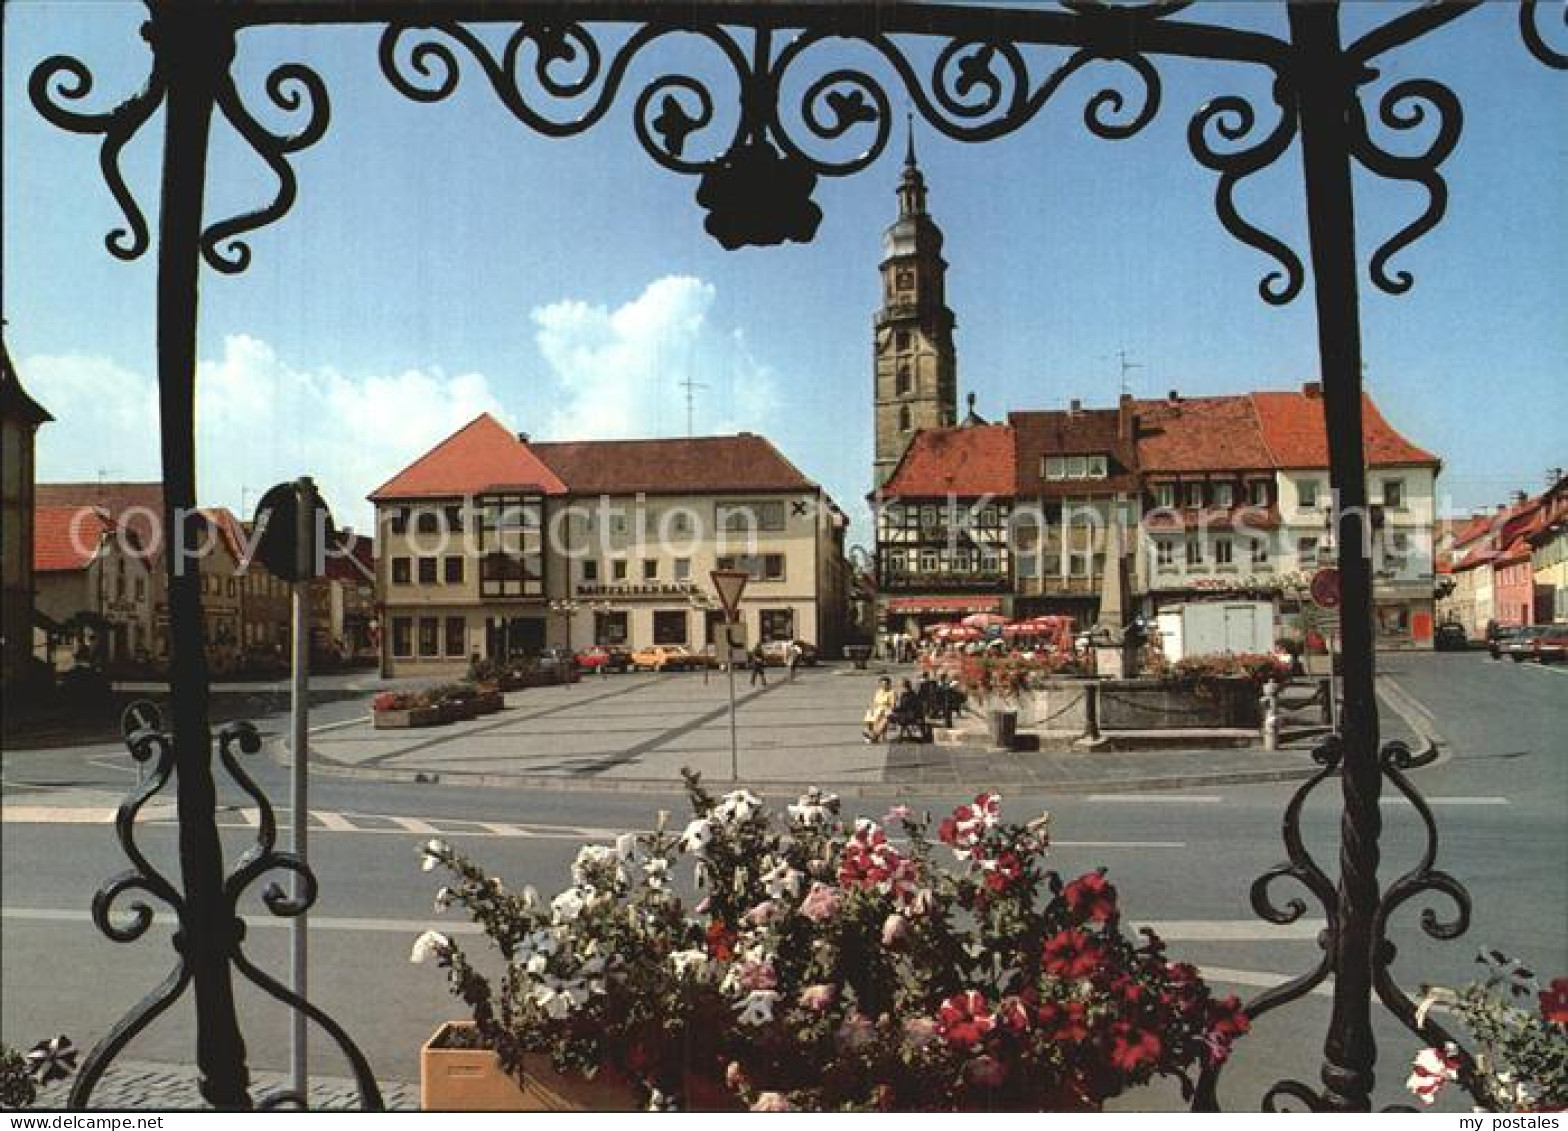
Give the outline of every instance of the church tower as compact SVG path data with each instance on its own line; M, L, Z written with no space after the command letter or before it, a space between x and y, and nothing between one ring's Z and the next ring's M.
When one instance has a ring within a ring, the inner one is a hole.
M926 184L916 162L911 122L905 160L897 192L899 212L896 222L886 230L881 265L883 301L874 321L874 367L875 487L883 486L917 429L950 426L956 422L956 356L953 340L955 317L945 303L945 262L941 256L943 235L926 210Z

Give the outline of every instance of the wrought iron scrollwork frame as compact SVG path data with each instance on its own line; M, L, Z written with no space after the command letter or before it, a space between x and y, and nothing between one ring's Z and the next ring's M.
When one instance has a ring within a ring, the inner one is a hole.
M192 930L220 928L218 924L193 924L187 904L176 885L149 861L136 842L137 819L143 807L166 787L176 771L174 742L168 734L144 728L126 740L132 756L141 764L153 763L150 773L119 807L115 819L116 836L132 867L108 879L92 899L92 920L111 941L128 944L144 936L155 920L153 909L140 899L129 905L130 922L115 923L114 902L127 892L142 892L164 902L173 913L177 924L173 944L180 958L167 977L111 1029L85 1057L68 1099L72 1108L86 1108L105 1071L138 1034L180 998L192 980L183 942ZM276 848L277 824L272 804L241 765L239 754L255 754L262 746L254 725L240 721L225 725L217 736L218 758L236 784L257 806L258 826L254 843L239 860L223 884L224 925L231 942L226 957L245 978L283 1004L308 1016L328 1034L350 1065L363 1109L380 1110L383 1104L375 1076L362 1052L336 1021L253 964L243 950L245 926L239 905L253 885L268 873L281 870L301 877L300 897L292 898L274 881L260 895L269 912L282 918L305 914L315 902L319 886L313 872L297 855ZM304 1106L307 1098L285 1090L269 1096L260 1107Z
M708 156L693 154L691 140L721 122L712 82L693 73L659 73L632 103L633 133L660 167L702 179L696 198L709 212L708 228L726 244L811 238L815 178L861 171L887 149L895 99L866 63L809 70L813 49L831 40L860 45L891 71L920 118L949 139L977 143L1015 132L1033 120L1074 77L1103 61L1134 85L1101 84L1084 102L1085 127L1109 141L1138 135L1158 114L1164 91L1153 59L1178 57L1264 68L1273 108L1231 92L1200 106L1186 127L1189 151L1216 179L1215 210L1226 232L1276 263L1258 285L1264 302L1283 306L1304 291L1304 257L1240 213L1238 188L1301 144L1332 470L1337 482L1360 484L1359 334L1350 159L1380 178L1418 185L1427 197L1421 212L1369 256L1372 283L1392 295L1410 290L1414 276L1391 262L1442 221L1448 198L1441 168L1456 146L1464 119L1458 97L1435 79L1410 78L1377 88L1381 57L1472 12L1479 0L1439 0L1393 17L1344 48L1332 5L1290 8L1291 39L1185 20L1191 0L1060 0L1055 9L789 0L748 6L717 0L441 0L232 0L219 6L147 0L152 63L146 86L107 112L81 110L94 79L81 60L58 54L41 61L28 82L31 101L53 125L101 138L101 174L125 221L105 237L111 255L136 260L152 244L147 221L119 166L124 148L160 107L168 108L164 203L175 202L160 231L160 364L165 428L178 424L164 451L165 483L194 505L193 398L198 260L227 275L252 262L247 237L287 215L298 194L292 158L325 136L332 110L321 75L298 61L273 68L262 87L272 110L303 119L291 133L264 127L233 83L232 56L238 31L280 25L380 25L379 66L395 90L420 103L440 102L456 91L466 51L514 118L548 138L580 134L606 118L635 58L665 36L683 32L711 44L734 74L737 123ZM1263 1105L1367 1106L1374 1058L1366 1016L1372 995L1427 1041L1449 1035L1417 1011L1393 977L1389 917L1419 894L1441 894L1455 906L1450 920L1426 908L1420 925L1431 938L1456 938L1469 923L1469 898L1455 878L1436 868L1437 823L1406 774L1436 755L1376 741L1370 645L1356 659L1357 711L1372 721L1318 748L1319 769L1288 803L1283 826L1288 860L1253 883L1252 906L1264 919L1285 925L1306 914L1303 899L1275 904L1270 889L1282 879L1296 880L1324 907L1323 958L1314 969L1254 999L1256 1015L1297 1000L1337 972L1358 974L1353 991L1337 978L1322 1094L1301 1081L1281 1080L1266 1093ZM142 731L129 739L133 755L154 769L118 812L115 831L134 867L109 879L92 902L94 923L115 942L138 940L154 921L149 904L133 901L128 922L114 920L114 902L130 892L161 899L176 915L179 962L163 983L110 1030L84 1063L71 1102L84 1105L109 1062L192 983L220 981L216 1096L243 1103L247 1076L227 982L228 968L322 1025L350 1057L366 1106L380 1105L368 1065L338 1025L248 962L237 904L254 882L278 869L304 878L297 902L269 883L261 898L272 915L302 915L315 897L315 879L301 860L276 850L272 809L234 754L256 748L255 730L230 726L218 737L218 759L262 813L256 842L221 886L221 922L194 922L190 904L210 908L190 885L183 895L135 847L136 814L179 771L185 784L207 774L206 671L199 658L174 675L187 720L177 757L169 735ZM273 198L258 208L206 224L200 216L209 119L216 111L278 178ZM1417 811L1428 842L1416 866L1378 890L1379 787L1386 779ZM1304 846L1299 823L1306 797L1335 775L1344 778L1339 889ZM1568 71L1568 54L1550 42L1548 8L1568 6L1521 0L1519 29L1528 53L1549 67ZM176 656L200 654L199 604L187 589L170 606ZM191 838L206 900L222 871L211 812L202 815ZM1370 578L1343 537L1347 611L1370 603ZM869 140L848 158L821 155L813 142L843 145L869 126ZM899 42L908 36L936 46L928 75ZM593 28L629 24L630 34L607 54ZM1214 1106L1217 1070L1195 1086L1195 1106ZM504 27L499 53L468 25ZM542 110L522 83L528 65L533 86L563 114ZM1066 56L1038 67L1026 50L1065 49ZM1394 152L1381 138L1414 142L1415 152ZM205 958L193 974L188 952L200 940ZM746 197L759 183L769 191L762 208ZM190 791L207 807L209 777ZM785 224L766 212L793 209Z

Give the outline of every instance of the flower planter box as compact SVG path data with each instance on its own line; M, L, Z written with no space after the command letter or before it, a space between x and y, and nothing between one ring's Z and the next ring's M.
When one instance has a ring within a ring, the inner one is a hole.
M523 1082L501 1070L495 1052L483 1048L447 1047L456 1033L473 1028L470 1024L455 1022L442 1025L421 1049L421 1109L427 1111L635 1111L641 1106L638 1088L624 1080L604 1073L590 1080L579 1074L557 1072L546 1057L530 1055L524 1061Z
M1154 730L1200 728L1254 728L1261 725L1258 686L1249 678L1213 678L1198 683L1148 680L1106 681L1102 683L1099 702L1100 726L1104 729Z
M403 729L436 725L444 721L441 710L436 707L421 707L417 708L373 711L374 729Z
M499 690L481 692L472 700L474 715L486 715L500 712L504 707L504 698Z
M450 723L474 718L476 713L473 699L462 699L460 700L447 700L441 703L439 707L442 722Z

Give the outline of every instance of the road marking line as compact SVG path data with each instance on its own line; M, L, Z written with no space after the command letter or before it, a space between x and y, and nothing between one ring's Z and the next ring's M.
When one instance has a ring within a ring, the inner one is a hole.
M1428 804L1434 806L1506 806L1511 804L1510 798L1499 796L1456 796L1454 797L1429 797L1425 799ZM1385 796L1384 800L1395 801L1403 799Z
M327 831L342 832L350 832L357 831L355 826L340 814L328 811L311 811L311 815L315 817Z
M245 827L258 828L260 825L260 816L259 809L255 808L244 808L237 811Z
M115 818L115 808L102 808L0 805L0 822L9 823L44 824L110 824Z
M1217 795L1162 794L1158 793L1130 794L1092 794L1087 797L1087 801L1093 803L1175 804L1188 803L1217 804L1222 802L1223 798Z
M1200 970L1206 981L1259 988L1272 988L1290 981L1296 975L1291 975L1242 970L1204 965ZM1332 974L1323 983L1313 988L1310 993L1317 996L1332 997Z
M1165 841L1090 841L1058 840L1052 839L1051 848L1114 849L1187 849L1187 842Z
M392 821L400 826L404 831L427 835L434 835L440 831L432 825L422 820L415 818L388 815L385 819Z
M1321 921L1302 922L1283 927L1252 920L1154 922L1147 925L1167 941L1281 941L1315 939L1323 925ZM483 931L476 923L459 921L447 923L433 914L427 919L311 915L308 923L312 931L406 934L413 937L437 924L443 934L474 935ZM87 922L92 918L88 909L25 908L0 908L0 919L40 922ZM1289 975L1203 967L1203 974L1210 979L1246 985L1270 986L1289 979ZM258 916L247 920L247 929L283 929L290 925L287 921ZM155 912L155 920L175 926L173 915L160 909Z

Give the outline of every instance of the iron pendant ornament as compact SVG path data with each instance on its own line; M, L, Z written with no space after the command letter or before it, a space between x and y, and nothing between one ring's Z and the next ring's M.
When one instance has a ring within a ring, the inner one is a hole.
M1222 89L1188 121L1191 155L1216 177L1215 212L1229 234L1274 262L1258 289L1271 306L1294 301L1312 275L1339 549L1345 695L1340 731L1315 754L1320 769L1285 809L1287 861L1254 884L1253 907L1268 921L1287 924L1306 911L1300 899L1276 905L1268 889L1286 878L1304 885L1326 914L1319 965L1252 1003L1258 1013L1286 1004L1333 976L1334 1000L1319 1086L1281 1080L1262 1097L1267 1110L1289 1101L1321 1110L1369 1110L1377 1056L1369 1019L1374 998L1427 1040L1447 1036L1415 1016L1391 974L1390 915L1421 893L1443 895L1456 909L1447 920L1428 909L1421 926L1432 938L1456 938L1467 926L1470 901L1456 879L1436 868L1437 824L1406 774L1435 756L1380 742L1371 623L1371 567L1362 546L1366 459L1361 428L1361 329L1352 167L1420 189L1426 205L1366 258L1369 281L1391 295L1410 291L1414 274L1396 263L1445 216L1448 193L1442 170L1463 128L1460 99L1439 81L1416 77L1378 88L1386 56L1474 12L1477 0L1443 0L1402 11L1343 46L1337 2L1292 3L1283 37L1188 19L1190 0L1121 3L1074 0L1030 7L848 0L580 0L147 0L151 62L146 86L107 111L83 110L94 80L80 59L55 54L33 70L28 89L36 109L57 127L98 138L102 176L125 221L106 237L110 254L132 260L158 246L159 403L167 528L177 535L169 560L171 730L133 733L131 751L154 770L121 807L115 827L133 869L112 878L93 900L94 921L110 938L128 943L147 932L153 911L137 900L127 921L110 917L113 902L133 890L162 901L178 919L175 969L86 1056L71 1102L85 1107L103 1070L136 1035L189 987L196 998L195 1054L204 1098L218 1108L251 1107L245 1049L231 985L235 973L320 1022L350 1058L367 1108L381 1103L368 1065L335 1022L279 985L245 958L238 896L266 872L305 867L274 847L270 806L232 756L255 745L255 730L225 728L216 757L266 818L256 844L226 876L217 831L199 578L185 568L201 539L194 513L196 340L200 265L232 275L251 263L250 238L287 215L298 194L292 159L326 135L332 111L324 80L303 62L276 66L262 83L269 109L293 125L266 127L233 80L238 33L256 27L378 26L380 69L393 88L416 103L440 103L456 91L467 59L518 123L547 137L576 136L606 119L634 60L657 70L657 46L678 35L702 42L732 80L720 93L713 75L666 70L647 81L632 104L632 131L658 166L696 179L708 231L727 248L812 239L820 220L817 180L863 171L885 151L897 99L946 139L977 144L1013 133L1034 121L1079 75L1100 75L1082 110L1085 128L1106 141L1137 136L1162 108L1158 59L1205 60L1269 78L1264 104ZM213 122L229 125L278 179L273 197L250 211L204 222L207 162ZM1305 256L1241 214L1239 187L1299 149L1310 247ZM1420 860L1385 889L1378 881L1383 782L1415 807L1429 838ZM181 884L159 874L135 847L136 812L177 777ZM160 109L164 138L157 238L119 168L123 150ZM1298 826L1305 796L1337 776L1342 792L1338 878L1305 851ZM1546 67L1568 71L1563 0L1520 0L1519 29L1526 50ZM269 887L262 900L273 915L300 914L315 895L313 876L302 901ZM1379 135L1406 135L1436 125L1418 152L1394 154ZM827 43L856 47L871 63L819 62ZM1217 1073L1193 1085L1195 1107L1215 1106Z

